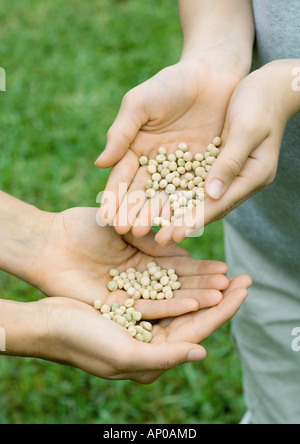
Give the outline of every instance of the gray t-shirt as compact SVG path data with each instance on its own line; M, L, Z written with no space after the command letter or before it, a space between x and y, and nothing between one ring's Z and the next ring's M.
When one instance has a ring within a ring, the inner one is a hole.
M250 199L226 218L227 222L237 230L256 248L272 259L274 263L287 269L293 274L300 276L300 207L299 203L300 193L300 113L291 120L286 129L282 147L277 176L276 180L269 188ZM300 0L253 0L257 37L257 54L254 61L254 68L256 69L271 61L281 59L300 59ZM276 95L276 84L269 86L274 89Z

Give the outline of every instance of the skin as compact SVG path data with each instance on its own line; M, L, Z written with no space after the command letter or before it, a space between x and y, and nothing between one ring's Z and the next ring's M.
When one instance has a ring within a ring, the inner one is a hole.
M165 371L185 362L200 361L205 358L205 350L197 343L233 316L247 295L247 289L251 282L249 276L241 276L232 281L223 275L228 269L224 263L197 261L189 258L186 252L176 246L167 251L156 244L152 233L142 240L134 240L130 234L125 240L110 227L100 228L96 220L97 208L77 208L56 214L46 213L0 192L0 234L1 238L0 265L2 269L30 283L51 297L32 303L22 303L0 300L0 320L1 332L5 331L6 340L5 351L0 343L1 354L17 356L35 357L77 367L95 376L110 379L131 379L144 383L153 382ZM154 260L163 267L175 267L182 280L182 289L176 292L174 301L138 301L134 307L142 312L144 319L165 319L166 323L158 322L154 330L153 344L142 344L132 338L126 329L104 318L91 306L96 298L108 303L116 301L122 303L129 297L123 292L109 293L107 286L110 268L146 267L147 263ZM201 312L205 319L210 308L218 305L220 309L212 311L202 326ZM179 317L184 315L182 325L177 324ZM188 316L192 313L196 314L194 320ZM177 331L183 336L178 340Z
M152 228L154 218L163 212L167 197L164 191L157 193L155 207L150 213L149 204L144 194L145 182L150 178L146 167L139 168L139 157L144 154L149 158L155 158L159 146L164 145L170 154L176 151L178 143L187 142L192 153L205 152L207 146L217 134L221 134L229 100L236 86L250 69L252 44L254 32L252 15L251 2L247 0L238 1L234 0L220 1L213 2L189 0L179 2L181 20L184 36L184 48L180 62L163 70L151 79L131 91L125 96L118 115L108 133L106 149L96 163L100 168L114 167L110 176L102 202L113 202L109 212L104 204L100 210L100 219L109 224L113 224L118 233L125 234L131 230L136 237L143 236ZM142 192L139 201L132 202L136 191ZM119 191L119 182L126 184ZM115 195L115 203L111 197ZM218 29L218 34L212 31ZM209 26L213 21L214 27Z
M24 304L8 301L0 301L1 312L0 321L7 331L7 352L0 352L4 355L30 356L75 367L95 376L110 380L129 379L146 385L158 379L164 372L184 363L205 360L206 350L199 344L234 315L247 296L247 287L252 284L249 276L240 276L230 282L230 287L225 291L223 301L216 307L207 309L173 318L168 318L156 324L153 330L153 340L151 344L141 343L131 337L127 330L115 323L104 318L91 306L82 302L67 298L49 298L34 303ZM17 328L10 326L9 317L16 319L21 311L22 317L17 324ZM24 338L24 329L26 325L26 338Z
M291 118L300 111L300 94L297 88L292 89L292 83L295 78L291 75L300 64L300 60L281 60L273 62L252 73L243 80L236 89L229 104L222 138L224 142L222 150L220 155L209 172L206 184L206 191L212 197L205 202L205 223L225 217L230 212L252 196L265 189L272 184L276 176L283 135L287 124ZM196 229L201 228L201 224L192 225L192 221L186 218L191 227L188 232L181 227L168 230L162 229L156 240L162 245L168 245L170 241L179 242ZM214 186L213 181L219 182Z

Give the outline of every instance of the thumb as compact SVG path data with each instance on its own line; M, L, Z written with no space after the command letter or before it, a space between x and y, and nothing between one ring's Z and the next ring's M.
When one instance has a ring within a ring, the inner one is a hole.
M131 366L137 370L169 370L174 368L179 365L189 362L203 361L206 357L206 350L201 346L185 342L174 342L170 343L166 342L167 343L151 344L146 348L144 343L136 354L135 363Z
M206 192L209 197L216 200L220 199L223 196L234 180L240 173L251 153L262 143L266 136L249 130L236 122L236 124L229 125L229 130L225 129L222 135L222 140L226 141L225 146L211 168L207 177L206 184Z
M107 134L107 142L105 150L95 163L100 168L108 168L115 165L119 161L121 160L128 150L135 139L139 131L148 121L148 117L143 108L143 105L137 88L127 93L124 97L118 114L113 124Z
M127 233L124 237L125 241L141 251L146 254L152 257L174 257L178 256L183 257L190 257L190 254L185 250L180 247L175 243L171 244L168 249L162 247L157 243L155 239L156 233L153 229L147 235L142 238L137 238L133 236L132 232Z

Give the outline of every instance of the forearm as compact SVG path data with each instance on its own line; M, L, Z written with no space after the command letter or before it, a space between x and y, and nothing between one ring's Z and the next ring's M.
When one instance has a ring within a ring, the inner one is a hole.
M183 59L194 58L203 58L212 62L221 69L228 69L233 70L242 78L248 74L251 67L253 46L255 31L252 4L252 0L179 0L179 7L181 23L184 37L184 47L182 57Z
M51 218L49 214L45 213L30 205L24 203L0 191L0 269L29 282L31 279L31 271L36 258L42 247Z
M44 343L47 339L46 316L46 312L40 304L36 303L21 303L13 301L4 300L0 300L0 355L18 356L27 357L39 357Z

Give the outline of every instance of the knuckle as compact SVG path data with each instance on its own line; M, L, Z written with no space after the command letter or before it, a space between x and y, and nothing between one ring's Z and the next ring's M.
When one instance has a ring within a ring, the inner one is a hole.
M223 160L223 161L224 168L226 169L230 176L234 177L238 175L240 172L242 168L242 165L235 159L231 157L228 157Z

